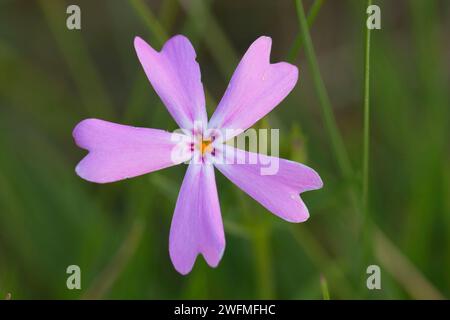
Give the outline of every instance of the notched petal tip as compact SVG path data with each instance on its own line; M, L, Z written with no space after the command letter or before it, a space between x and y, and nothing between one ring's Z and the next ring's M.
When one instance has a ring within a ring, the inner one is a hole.
M251 44L246 53L247 54L251 52L254 54L258 54L264 57L264 60L267 60L270 64L270 57L272 44L272 40L270 37L266 36L261 36L258 38Z
M172 261L173 264L176 271L183 276L185 276L189 274L192 271L194 263L192 266L191 266L187 268L178 266ZM195 264L195 261L194 262Z
M310 216L309 211L306 205L301 198L300 195L292 195L291 197L296 200L296 201L299 205L294 211L290 211L293 213L280 217L284 220L291 223L300 223L304 222L308 220Z
M231 147L226 147L227 151L228 159L233 159L234 163L225 164L221 163L215 163L215 167L230 180L241 189L257 201L269 211L288 222L299 223L308 220L309 216L309 212L307 207L299 194L307 191L317 189L322 186L322 181L317 173L312 169L302 164L292 161L279 158L270 157L260 154L252 154L258 156L259 162L255 164L238 164L239 162L245 163L245 159L249 159L250 153ZM261 169L270 161L277 160L278 164L278 169L275 174L267 175L261 175Z
M139 60L141 64L145 63L146 59L145 55L148 54L153 55L157 53L157 51L149 44L144 40L138 36L137 35L134 39L134 45L135 51Z
M178 41L185 41L189 43L190 43L190 41L185 35L181 34L177 34L173 36L170 39L165 42L166 45L168 43L175 40Z
M256 43L263 43L269 46L270 48L272 44L272 38L270 36L266 36L264 35L259 37L253 42Z
M209 257L203 253L202 254L203 257L207 263L210 267L214 268L218 267L219 264L223 257L225 250L225 248L226 246L224 242L221 246L222 246L222 248L220 252L217 256L218 257Z
M103 182L93 181L85 171L82 164L83 160L81 160L77 165L75 168L75 171L78 176L83 179L89 182L97 183L101 183Z
M171 260L176 270L183 275L189 273L193 267L200 253L209 266L216 267L222 258L225 246L225 240L219 203L215 181L214 170L213 165L199 165L191 163L188 168L179 193L170 229L169 242L169 252Z
M137 50L139 46L140 47L144 45L148 45L145 40L144 40L140 37L139 36L135 36L134 39L133 43L136 50Z
M285 84L286 82L286 87L288 88L289 92L294 88L297 83L299 75L298 67L292 64L287 62L282 61L280 62L272 63L270 64L271 68L276 68L280 72L284 73L284 78L283 80Z
M206 117L205 100L201 77L200 69L196 57L195 50L188 38L183 35L179 34L172 37L165 42L160 50L156 49L139 37L135 37L134 42L135 51L147 77L156 92L163 102L174 119L180 128L191 128L193 121L199 118L206 122Z
M210 268L217 268L219 265L225 251L225 245L224 245L222 250L218 256L216 257L218 258L212 258L208 257L203 253L199 252L193 260L192 264L181 263L171 256L171 259L175 269L177 272L184 276L188 275L192 270L194 266L199 255L201 255Z
M301 223L305 222L310 219L308 218L310 217L308 213L307 215L303 216L299 216L298 218L295 218L291 220L285 220L291 223Z
M250 46L239 63L237 68L234 72L226 91L217 108L211 118L209 123L211 127L220 128L238 128L244 130L250 127L272 110L290 93L297 83L299 74L297 67L287 62L279 62L271 63L271 55L272 39L267 36L259 36Z
M129 126L93 118L82 121L76 125L72 133L77 146L90 152L78 163L75 169L76 174L87 181L98 183L107 183L122 180L141 175L175 165L187 160L190 154L185 154L174 162L173 153L176 142L172 141L173 134L162 130Z
M297 66L285 61L279 61L281 62L271 63L271 66L278 68L279 70L284 72L286 77L287 76L297 79L299 71Z
M190 273L192 270L198 257L199 253L196 254L189 257L184 256L183 258L179 253L174 252L172 249L173 249L171 245L171 239L169 236L169 254L172 264L177 272L184 276Z
M72 136L77 146L84 149L88 150L88 147L85 140L85 134L89 127L96 124L97 123L101 122L102 120L94 118L89 118L81 121L75 126L72 132Z
M311 181L312 181L310 190L316 190L321 189L324 185L323 181L320 176L315 170L310 168L311 172Z
M133 38L134 42L135 46L139 41L143 41L141 37L139 36L134 36L134 40Z
M292 69L291 73L292 71L292 77L295 78L295 82L297 82L299 74L299 70L297 66L289 63L287 62L281 62L287 64Z
M117 181L118 180L113 180L100 176L92 176L92 172L90 172L88 168L86 168L86 160L89 156L89 154L88 154L79 162L75 168L75 171L78 176L84 180L85 180L92 183L100 184L104 184Z
M323 181L319 175L317 173L317 182L316 189L319 189L323 188L324 184Z

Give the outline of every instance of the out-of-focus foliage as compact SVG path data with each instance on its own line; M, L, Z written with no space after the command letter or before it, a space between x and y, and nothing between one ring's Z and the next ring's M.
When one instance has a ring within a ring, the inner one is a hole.
M94 117L127 124L173 130L175 125L146 78L136 57L132 43L135 35L139 35L159 49L168 36L181 33L189 37L196 48L208 97L209 115L223 93L235 66L251 42L263 34L273 38L272 61L286 60L300 32L294 1L256 0L72 1L81 7L83 29L73 32L66 28L66 8L69 3L64 1L21 1L1 0L0 5L0 298L10 292L13 298L160 298L322 298L321 277L326 280L331 298L421 298L450 297L450 159L449 138L450 2L429 0L375 1L382 11L382 29L372 32L371 73L371 135L369 190L369 209L363 213L360 204L361 196L364 26L366 17L364 1L323 1L311 22L311 34L320 68L353 169L351 176L343 176L339 170L325 127L315 89L302 47L293 62L300 68L300 80L294 91L259 125L280 128L281 156L308 164L320 173L325 183L324 189L304 194L312 218L300 225L290 224L275 217L216 172L227 240L227 248L218 269L209 268L200 256L190 276L180 276L171 265L168 253L168 239L171 217L185 168L181 166L107 185L94 185L77 177L73 168L85 153L74 145L70 131L83 118ZM366 267L371 264L381 265L383 290L369 291L366 287ZM80 265L82 272L82 291L66 289L66 267L72 264ZM313 1L304 1L306 12L313 6ZM371 223L360 223L364 214Z

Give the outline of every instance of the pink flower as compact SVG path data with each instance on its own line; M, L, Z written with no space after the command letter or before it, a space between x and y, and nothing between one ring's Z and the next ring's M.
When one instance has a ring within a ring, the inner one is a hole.
M216 267L221 259L226 245L216 186L214 167L245 192L274 214L290 222L302 222L308 219L309 213L299 194L306 191L321 188L323 184L318 174L312 169L299 163L233 148L222 142L247 129L269 112L287 96L297 82L298 72L296 67L284 62L270 64L271 37L260 37L248 49L234 73L227 90L208 123L205 105L205 98L195 51L186 36L176 35L168 41L159 53L139 37L135 38L134 44L139 59L150 82L174 119L183 131L179 133L170 133L162 130L141 128L117 124L97 119L86 119L79 123L73 131L75 142L79 147L89 150L89 154L77 165L76 171L79 176L91 182L106 183L133 177L189 161L188 168L179 193L171 226L169 242L170 257L177 271L184 275L191 271L197 256L200 252L211 267ZM261 175L261 168L271 160L278 161L278 171L271 175ZM221 135L225 129L238 129L224 138ZM256 161L249 164L245 159L253 156ZM229 161L233 157L236 161Z

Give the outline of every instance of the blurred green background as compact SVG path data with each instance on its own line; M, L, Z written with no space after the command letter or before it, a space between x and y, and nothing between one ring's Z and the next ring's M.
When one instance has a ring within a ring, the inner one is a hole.
M450 298L450 152L449 143L450 1L373 1L381 7L382 29L372 31L370 87L370 151L368 180L363 180L363 116L365 1L304 1L315 54L302 36L295 0L256 0L66 1L0 0L0 299L10 292L13 299L51 298L62 299L93 298L97 299L234 298L323 299L325 284L332 299ZM144 75L131 43L138 34L159 50L169 36L180 33L188 36L196 49L208 98L209 116L224 92L235 66L252 41L262 34L273 38L272 61L290 61L300 67L300 79L294 91L257 126L280 128L281 156L308 164L320 173L325 183L324 189L303 194L312 216L305 224L289 224L274 216L216 172L228 247L218 268L211 270L200 256L191 274L183 277L172 268L168 252L169 227L185 166L175 167L117 183L97 186L80 179L73 170L85 153L72 140L71 131L79 121L90 116L125 124L171 130L177 128ZM82 290L66 289L66 268L73 263L82 269ZM82 30L66 29L66 7L71 3L80 5ZM380 265L382 290L368 290L366 268L372 264ZM363 183L368 182L368 206L363 200ZM313 67L317 58L320 74ZM333 131L334 117L339 131Z

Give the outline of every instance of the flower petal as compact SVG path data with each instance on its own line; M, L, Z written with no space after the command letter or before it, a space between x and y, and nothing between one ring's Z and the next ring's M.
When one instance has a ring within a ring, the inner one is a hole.
M291 161L256 153L252 153L237 149L226 145L223 150L225 161L217 161L215 165L219 171L235 184L267 209L276 215L290 222L302 222L308 219L309 215L307 208L298 194L310 190L320 189L323 185L320 176L312 169L302 164Z
M169 242L169 250L171 259L177 271L184 275L191 271L198 254L201 253L207 262L212 267L216 267L221 259L225 246L225 240L214 174L214 167L210 164L197 164L191 163L188 168L179 194L171 226Z
M178 34L167 41L160 52L156 51L141 38L136 37L134 41L135 50L147 76L153 87L178 125L184 129L192 129L194 122L199 121L206 124L207 118L205 106L205 99L199 66L196 60L196 54L194 49L188 39Z
M297 67L285 62L270 64L271 38L263 36L257 39L249 48L240 62L233 75L229 85L223 97L209 122L209 128L245 130L250 127L269 112L283 100L295 86L298 76L298 71ZM227 136L227 138L232 138L232 136Z
M189 137L183 135L156 129L141 128L118 124L97 119L87 119L80 122L73 131L73 136L77 145L82 148L89 150L89 154L77 165L76 171L79 176L91 182L104 183L116 181L140 175L187 161L192 154L186 152L181 155L176 152L180 141Z

